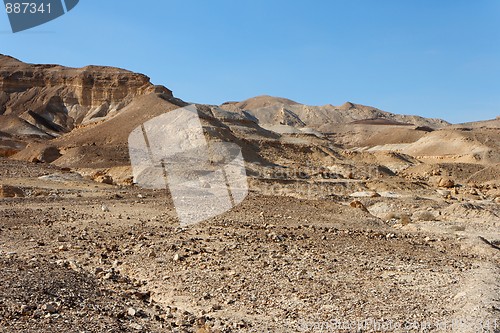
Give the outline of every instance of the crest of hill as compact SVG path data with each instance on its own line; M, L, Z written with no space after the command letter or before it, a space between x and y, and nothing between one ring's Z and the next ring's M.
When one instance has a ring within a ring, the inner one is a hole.
M225 105L230 104L239 109L246 109L251 110L259 108L268 107L272 107L276 105L298 105L299 103L289 99L279 97L275 97L266 95L264 95L251 98L241 102L230 102L222 104Z

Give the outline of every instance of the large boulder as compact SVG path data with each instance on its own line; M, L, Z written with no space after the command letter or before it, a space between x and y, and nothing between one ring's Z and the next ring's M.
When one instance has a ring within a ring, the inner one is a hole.
M46 148L41 150L39 154L36 158L35 162L40 161L38 162L47 163L51 163L58 159L58 158L62 156L58 148L50 146Z
M369 212L367 208L365 207L363 203L357 200L350 202L350 207L360 209L363 211L368 213Z
M453 188L455 186L455 182L451 179L447 178L441 178L438 184L439 187L446 188Z
M53 146L48 146L44 144L40 143L31 143L23 150L12 157L17 160L23 160L28 161L34 163L52 163L58 159L62 156L59 149Z
M22 189L18 187L7 185L0 185L0 198L8 198L25 197L24 193Z

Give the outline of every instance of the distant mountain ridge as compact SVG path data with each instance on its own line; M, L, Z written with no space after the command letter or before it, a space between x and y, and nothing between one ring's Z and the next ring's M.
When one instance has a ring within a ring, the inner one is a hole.
M304 105L288 99L263 95L251 98L241 102L230 102L222 104L220 107L228 111L243 110L247 112L259 120L259 124L270 125L286 125L304 127L310 127L321 132L330 132L336 124L344 124L368 120L373 121L377 119L385 120L388 124L390 123L406 125L423 126L434 128L440 128L451 124L441 119L426 118L417 116L395 114L372 107L348 102L340 106L327 105L321 106L312 106Z
M71 68L58 65L44 65L28 64L12 57L0 54L0 131L13 135L19 134L43 137L56 137L71 131L77 126L89 124L96 121L106 121L113 117L138 97L154 93L166 100L182 103L181 99L176 101L171 90L163 86L154 86L146 75L135 73L120 68L97 66L88 66L81 68ZM266 96L258 96L239 102L228 102L218 107L222 110L241 115L261 125L283 125L298 128L310 128L322 132L328 132L336 125L369 120L373 123L398 123L439 128L450 124L442 120L393 114L371 107L348 102L341 106L326 105L322 106L307 106L285 98ZM15 128L24 128L23 133L16 133Z

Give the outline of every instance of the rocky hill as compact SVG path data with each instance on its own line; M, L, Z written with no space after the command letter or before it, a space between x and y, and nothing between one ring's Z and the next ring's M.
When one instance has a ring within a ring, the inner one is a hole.
M82 68L70 68L57 65L39 65L27 64L8 56L0 55L0 115L16 117L38 128L47 134L54 136L70 131L77 126L101 119L119 111L129 104L134 98L155 91L162 94L167 98L172 98L172 92L166 88L152 85L149 78L144 75L130 72L122 69L109 67L89 66Z
M498 163L498 147L494 143L498 130L476 126L467 132L462 126L451 126L443 120L389 113L376 108L348 102L341 106L307 106L285 98L259 96L240 102L228 102L221 105L197 105L208 140L235 142L241 147L250 171L262 175L262 167L276 166L287 168L308 164L323 168L335 164L338 172L346 177L355 170L359 177L369 177L371 172L359 166L387 167L393 172L423 163L447 162L480 163ZM130 171L128 151L128 136L136 127L157 116L188 104L174 97L168 88L153 85L147 76L116 68L92 66L77 69L54 65L39 65L27 64L11 57L0 55L0 155L26 161L50 163L82 172L112 172L113 168L123 168L121 176L113 175L116 179L128 179ZM388 150L417 159L387 155ZM352 156L351 150L364 152ZM482 181L493 181L491 176Z
M147 76L116 68L109 67L89 66L82 68L70 68L57 65L37 65L24 63L11 57L0 54L0 155L11 155L24 148L26 144L40 139L44 140L58 137L79 127L111 118L130 104L138 97L152 93L166 100L174 100L172 92L163 86L154 86Z
M449 125L446 121L439 119L431 119L418 116L401 115L383 111L373 107L347 102L340 106L327 105L321 106L310 106L301 104L287 99L269 96L259 96L240 102L228 102L223 104L221 108L232 111L237 110L244 110L256 118L264 126L286 125L296 127L309 127L324 132L331 132L339 124L345 124L354 122L358 123L362 122L380 124L402 124L418 126L426 126L434 128L438 128Z

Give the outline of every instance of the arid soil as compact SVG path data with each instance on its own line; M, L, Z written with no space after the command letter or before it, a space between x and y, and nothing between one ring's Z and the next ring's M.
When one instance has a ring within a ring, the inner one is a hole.
M367 333L384 326L393 332L416 331L416 325L430 325L429 331L441 331L440 325L448 324L446 331L457 331L449 325L463 319L469 325L493 323L498 317L498 248L479 239L477 234L490 238L490 233L475 228L468 233L468 223L445 225L441 222L419 222L403 225L395 220L387 222L348 204L326 199L300 199L283 196L268 196L254 193L240 206L222 216L191 227L180 228L165 192L95 183L55 168L3 160L0 169L3 182L20 184L27 197L0 200L0 254L2 286L0 290L0 321L3 332L164 332L262 332L335 331L336 320L350 326L365 320Z
M165 87L152 85L146 76L114 68L89 66L78 70L55 65L31 65L0 54L0 332L500 332L500 132L497 120L451 125L442 120L395 114L359 104L308 106L283 98L264 96L219 105L196 105L208 143L233 142L242 149L250 194L241 204L221 215L192 226L181 227L170 193L166 190L147 190L134 183L128 147L129 133L157 116L187 105Z

